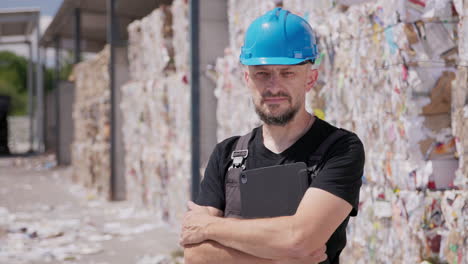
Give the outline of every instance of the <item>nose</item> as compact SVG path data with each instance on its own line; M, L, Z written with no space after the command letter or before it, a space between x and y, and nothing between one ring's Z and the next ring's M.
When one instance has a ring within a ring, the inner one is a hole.
M274 93L280 90L280 77L278 73L274 72L275 73L272 73L267 83L267 87L266 85L267 90L269 90L273 93Z

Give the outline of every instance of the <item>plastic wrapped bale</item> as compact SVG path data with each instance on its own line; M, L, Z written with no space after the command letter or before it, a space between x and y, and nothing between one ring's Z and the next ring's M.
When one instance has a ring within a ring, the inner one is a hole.
M109 53L108 47L106 47L95 57L79 64L74 68L72 78L75 82L76 87L75 92L75 102L73 106L73 117L75 130L72 151L73 179L77 182L86 186L92 189L105 197L109 196L110 169L108 159L109 155L110 123L109 118L110 104L108 71Z

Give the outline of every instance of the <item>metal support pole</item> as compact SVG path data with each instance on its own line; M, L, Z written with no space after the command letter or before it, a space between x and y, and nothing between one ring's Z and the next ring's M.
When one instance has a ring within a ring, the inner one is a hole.
M80 62L81 58L81 11L79 8L75 8L74 13L74 62L75 64Z
M55 134L56 160L58 165L62 164L61 163L61 151L60 153L61 145L61 136L60 129L61 125L60 118L61 107L60 100L60 87L59 89L60 81L60 39L59 35L54 37L55 51L55 76L54 81L55 95L55 129L56 133Z
M36 130L37 136L37 148L38 152L43 152L44 150L44 108L43 73L42 65L41 60L41 54L39 46L40 39L41 35L40 30L40 16L39 12L37 16L36 33L36 38L37 36L36 45L37 56L36 69L36 79L37 95L36 99L37 103L36 102L37 132Z
M29 40L29 42L27 42L29 55L28 58L27 78L28 100L28 108L27 108L29 119L29 151L30 153L34 151L34 114L33 87L34 82L33 67L33 62L32 64L33 57L32 44Z
M107 0L107 40L109 47L109 72L110 98L111 109L110 114L111 131L110 146L110 165L111 169L110 182L110 187L111 192L110 197L113 200L117 200L117 166L116 155L115 151L117 143L116 130L116 106L115 75L115 50L117 35L116 37L117 24L115 10L116 0Z
M191 115L191 153L192 161L191 166L192 171L191 192L192 200L195 200L198 194L198 190L200 182L200 108L199 110L200 102L199 94L200 92L200 82L199 59L200 56L199 51L199 0L190 0L190 34L191 52L190 56L191 64L191 76L190 80L191 88L191 104L192 108Z

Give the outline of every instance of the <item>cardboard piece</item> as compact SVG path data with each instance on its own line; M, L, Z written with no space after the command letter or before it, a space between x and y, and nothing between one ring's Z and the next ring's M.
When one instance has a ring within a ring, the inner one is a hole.
M442 75L437 82L435 87L432 89L430 97L431 99L431 103L423 107L423 114L426 115L449 113L451 109L451 86L452 82L455 78L455 73L446 71L441 74Z

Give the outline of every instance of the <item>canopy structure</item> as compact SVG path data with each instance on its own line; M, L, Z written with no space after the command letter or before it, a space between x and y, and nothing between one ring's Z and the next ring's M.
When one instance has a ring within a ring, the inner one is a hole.
M30 40L30 36L37 25L40 13L39 9L0 9L0 43L4 44L7 43L9 44L14 43L22 43L26 42Z
M78 40L80 50L87 52L97 52L102 50L107 41L107 36L109 23L108 10L108 1L100 0L64 0L53 20L45 32L41 42L41 46L51 47L56 45L55 40L59 38L59 46L64 49L76 49ZM117 0L115 4L115 15L117 32L115 32L119 39L124 40L128 39L127 28L128 24L147 15L156 8L162 4L170 4L172 0Z
M40 10L36 8L28 9L0 9L0 45L4 44L27 45L29 49L27 87L28 85L28 113L30 117L30 151L36 150L40 152L44 149L44 130L43 126L44 122L43 100L44 96L43 85L43 76L41 64L41 49L39 48L40 34L39 26L40 24ZM36 61L36 77L34 82L32 60ZM33 34L37 39L34 41L36 54L34 59L33 52ZM33 94L37 95L35 106L33 103ZM33 91L33 85L35 82L35 94Z

